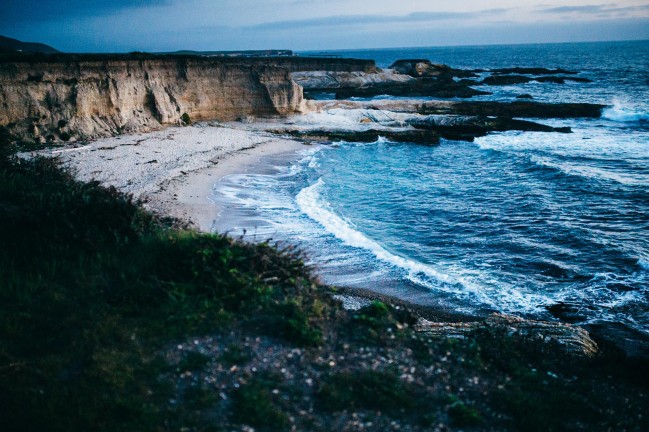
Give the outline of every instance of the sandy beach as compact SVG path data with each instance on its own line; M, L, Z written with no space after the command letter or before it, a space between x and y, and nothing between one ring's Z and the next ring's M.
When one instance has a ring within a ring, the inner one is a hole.
M209 196L216 181L228 175L244 172L265 156L295 152L303 147L302 143L277 137L263 132L246 130L242 125L232 124L202 123L187 127L172 127L153 132L107 138L79 145L42 151L38 155L58 157L64 166L73 170L77 178L84 181L96 180L107 186L113 186L143 202L145 207L160 214L176 217L192 224L201 231L209 232L219 209Z

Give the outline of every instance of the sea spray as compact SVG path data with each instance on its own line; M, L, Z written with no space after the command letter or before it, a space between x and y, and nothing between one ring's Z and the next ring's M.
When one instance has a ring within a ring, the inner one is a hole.
M613 121L626 123L641 122L649 122L649 112L635 107L629 106L618 101L614 101L614 106L606 108L602 111L602 118Z

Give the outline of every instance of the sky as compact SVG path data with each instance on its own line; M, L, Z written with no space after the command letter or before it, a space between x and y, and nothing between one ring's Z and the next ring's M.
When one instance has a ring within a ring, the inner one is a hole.
M72 0L0 0L0 34L25 41L46 43L65 52L108 52L198 50L291 49L299 51L314 50L430 46L629 40L649 39L649 0L619 0L601 3L593 0L472 0L450 1L423 0Z

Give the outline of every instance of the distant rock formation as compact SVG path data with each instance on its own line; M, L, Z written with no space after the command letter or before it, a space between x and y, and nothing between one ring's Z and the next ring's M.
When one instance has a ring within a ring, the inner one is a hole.
M469 78L470 77L478 77L474 72L460 69L455 69L443 64L434 64L430 61L425 59L405 59L403 60L398 60L392 64L389 68L394 70L399 73L408 75L417 78L433 78L442 76L459 77Z
M425 97L430 96L448 98L458 97L465 98L489 93L471 88L470 85L479 84L473 80L455 81L453 78L459 75L464 76L466 71L457 70L443 65L434 65L417 61L403 61L394 63L400 68L369 72L340 72L325 70L293 73L293 79L304 88L306 95L313 95L319 93L335 93L336 99L346 99L352 97L372 97L382 95L413 97Z

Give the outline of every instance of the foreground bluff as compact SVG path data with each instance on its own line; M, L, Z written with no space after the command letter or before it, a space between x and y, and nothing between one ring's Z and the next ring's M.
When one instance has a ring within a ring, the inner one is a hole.
M0 60L0 127L4 127L12 134L24 139L45 141L75 138L84 139L113 135L118 133L148 131L166 124L178 124L185 113L193 120L217 119L227 121L242 116L285 115L301 111L303 101L302 89L292 81L287 68L252 62L248 64L220 59L180 57L86 56L69 57L61 56L4 60Z

